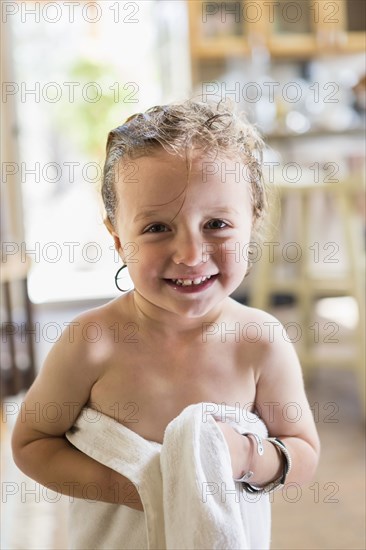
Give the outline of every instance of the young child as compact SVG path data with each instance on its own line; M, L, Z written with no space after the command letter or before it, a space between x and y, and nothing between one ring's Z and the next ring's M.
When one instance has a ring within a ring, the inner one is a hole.
M137 489L131 498L131 485L126 478L75 449L64 436L73 425L83 407L91 407L113 418L147 440L162 443L166 426L190 404L206 402L235 406L257 413L266 424L271 440L263 439L263 454L254 452L259 444L255 437L241 435L227 423L217 421L228 444L234 480L244 478L248 491L265 490L285 481L303 484L312 479L318 462L319 440L305 392L298 358L281 324L268 313L240 304L229 297L247 274L249 244L257 238L266 209L266 193L262 178L260 161L263 144L253 127L226 105L189 100L183 103L156 107L132 117L109 134L102 192L107 218L105 223L114 240L115 246L134 283L134 288L103 306L85 312L75 319L52 348L37 378L27 394L12 439L14 460L22 471L43 485L51 484L64 494L84 499L83 487L92 482L100 486L98 501L123 504L142 513L143 506ZM94 340L85 336L90 327L97 327L100 337ZM60 414L44 414L52 403ZM131 403L136 407L131 421Z

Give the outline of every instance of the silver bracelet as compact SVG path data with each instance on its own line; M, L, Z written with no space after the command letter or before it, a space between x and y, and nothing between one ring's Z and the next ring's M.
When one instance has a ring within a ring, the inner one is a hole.
M290 471L292 466L292 462L290 454L284 443L277 438L265 438L277 447L275 448L280 449L281 455L285 458L283 472L279 478L262 487L257 487L246 482L255 474L250 470L239 479L233 481L243 482L243 488L246 492L253 493L268 493L274 491L274 490L283 488L286 481L287 476ZM257 434L248 433L242 435L253 435L257 442L257 450L258 454L263 455L264 450L262 440Z
M257 446L257 454L261 456L264 454L263 440L262 439L259 435L253 432L246 432L241 435L246 436L253 436L256 442ZM252 472L250 469L249 471L245 473L242 477L238 479L234 479L234 481L246 483L254 474L253 470Z

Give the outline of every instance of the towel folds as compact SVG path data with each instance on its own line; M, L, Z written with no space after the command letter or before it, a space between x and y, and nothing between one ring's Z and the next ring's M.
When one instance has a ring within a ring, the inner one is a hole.
M87 407L82 410L74 425L65 436L78 449L94 459L128 478L138 489L144 508L144 513L125 506L75 498L69 506L69 548L77 550L97 549L120 550L164 549L175 550L211 549L230 550L268 549L270 544L270 505L268 495L251 495L242 491L241 484L233 481L229 449L215 418L231 424L238 432L253 431L264 437L268 434L265 425L255 414L233 407L211 403L199 403L187 406L166 428L162 444L145 439L112 418ZM85 496L90 499L95 498L97 488L85 488Z

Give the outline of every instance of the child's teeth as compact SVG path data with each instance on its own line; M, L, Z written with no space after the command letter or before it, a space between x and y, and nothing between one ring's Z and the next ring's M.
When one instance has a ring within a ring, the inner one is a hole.
M192 284L197 285L202 283L211 278L211 276L203 276L203 277L192 279L194 280L184 279L177 279L173 282L182 286L191 286Z

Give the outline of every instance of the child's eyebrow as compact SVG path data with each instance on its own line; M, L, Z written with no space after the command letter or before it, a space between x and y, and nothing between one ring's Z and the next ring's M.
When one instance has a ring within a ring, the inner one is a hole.
M134 222L136 222L140 220L141 219L145 219L150 217L154 217L160 214L161 214L161 212L157 210L144 210L136 215L133 221Z
M210 215L216 215L216 216L224 214L233 214L239 216L241 215L236 209L232 208L223 207L219 205L210 207L209 212ZM136 222L140 220L152 217L161 216L161 211L157 210L144 210L137 214L132 222Z
M225 207L219 206L212 206L214 207L210 207L210 212L214 212L216 215L221 214L234 214L239 216L240 214L236 209L232 208Z

